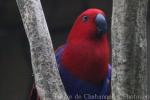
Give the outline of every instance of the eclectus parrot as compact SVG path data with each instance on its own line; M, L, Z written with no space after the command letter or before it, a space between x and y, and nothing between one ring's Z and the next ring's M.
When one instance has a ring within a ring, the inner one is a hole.
M109 46L107 36L107 23L106 21L104 12L101 10L93 8L92 8L85 11L80 15L77 18L71 30L67 39L66 44L63 45L56 50L56 58L58 65L59 72L64 86L67 94L70 100L89 100L87 99L96 100L106 100L106 96L110 95L110 79L111 67L109 64ZM35 87L32 91L32 92L31 100L40 100L38 96L36 96L37 94Z

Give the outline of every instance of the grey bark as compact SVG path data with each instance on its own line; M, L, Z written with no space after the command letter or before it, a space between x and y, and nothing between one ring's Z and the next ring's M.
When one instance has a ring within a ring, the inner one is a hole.
M148 10L147 14L148 12L147 17L147 44L148 42L147 47L148 59L147 58L148 62L147 64L148 68L148 70L149 72L150 70L150 0L148 0ZM150 85L150 81L150 77L149 77L148 78L148 85ZM148 93L150 96L150 86L148 88ZM150 74L148 71L148 75L148 76L150 76Z
M146 33L147 33L146 29L146 25L147 21L146 22L147 12L147 8L148 0L114 0L113 3L112 25L112 99L115 100L145 100L150 99L149 95L147 95L147 87L148 89L147 80L147 46Z
M31 53L32 65L33 70L35 79L36 87L41 100L67 100L68 98L66 94L62 83L58 72L57 65L55 58L54 52L51 39L49 33L49 32L45 19L40 1L41 0L16 0L18 5L19 9L23 22L26 33L29 41Z

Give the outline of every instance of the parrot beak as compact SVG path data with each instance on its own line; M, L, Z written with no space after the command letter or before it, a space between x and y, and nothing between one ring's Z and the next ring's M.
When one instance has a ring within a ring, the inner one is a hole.
M97 30L97 36L100 37L105 33L107 32L107 23L104 16L101 14L97 14L95 20L95 22Z

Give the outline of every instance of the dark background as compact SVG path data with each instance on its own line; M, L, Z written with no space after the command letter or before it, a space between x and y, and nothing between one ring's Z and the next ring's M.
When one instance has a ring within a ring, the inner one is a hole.
M15 0L0 0L0 100L28 100L28 96L29 96L33 81L32 70L30 55L30 53L28 41L25 33L20 15ZM103 10L106 14L108 23L108 28L109 38L110 36L110 24L111 20L112 4L112 0L59 0L41 0L48 25L52 39L53 44L55 49L60 45L64 43L66 39L68 33L73 23L78 15L86 9L89 8L99 8ZM148 23L148 29L150 28ZM150 37L149 33L147 37ZM148 16L148 21L150 21L149 18Z

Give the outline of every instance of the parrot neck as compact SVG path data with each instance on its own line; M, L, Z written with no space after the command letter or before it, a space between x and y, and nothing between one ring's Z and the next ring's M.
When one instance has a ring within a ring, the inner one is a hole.
M66 48L65 48L61 58L62 60L62 64L64 65L65 69L69 72L74 76L84 81L87 81L93 84L99 84L105 77L107 73L108 68L109 50L107 40L107 35L105 35L98 41L85 40L81 40L71 41L71 42L67 44Z

